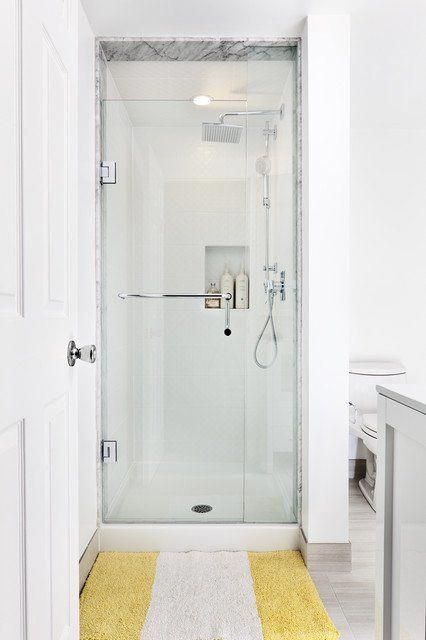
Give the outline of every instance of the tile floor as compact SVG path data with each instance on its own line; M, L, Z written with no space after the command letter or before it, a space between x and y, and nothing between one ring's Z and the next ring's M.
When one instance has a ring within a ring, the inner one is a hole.
M311 572L312 577L329 614L340 633L340 640L374 640L375 588L375 514L362 495L355 481L350 481L349 496L349 516L350 538L352 545L352 572L346 573Z

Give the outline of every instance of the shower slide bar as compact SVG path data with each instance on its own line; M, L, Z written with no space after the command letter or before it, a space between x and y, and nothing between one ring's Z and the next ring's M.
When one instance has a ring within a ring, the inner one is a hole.
M199 294L181 293L129 293L119 292L118 297L124 300L128 298L145 298L149 299L178 298L213 299L225 300L225 326L224 333L227 337L231 335L230 322L230 300L233 298L231 293L222 294L206 293Z

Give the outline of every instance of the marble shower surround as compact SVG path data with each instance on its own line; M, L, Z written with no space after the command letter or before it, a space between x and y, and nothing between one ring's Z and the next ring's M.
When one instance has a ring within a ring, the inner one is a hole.
M197 39L193 38L171 39L148 38L144 39L136 38L124 38L104 39L99 39L106 61L229 61L262 60L296 60L299 38L286 38L273 40L225 39Z
M297 522L301 522L303 472L302 467L302 349L302 194L302 74L301 37L263 38L180 38L97 37L95 41L95 87L96 169L97 178L95 199L96 225L96 262L97 344L102 346L102 246L103 242L102 221L102 189L100 183L100 165L102 154L102 138L101 107L105 94L105 72L108 61L173 61L280 60L294 60L296 68L296 84L295 117L297 146L295 152L296 179L294 188L296 193L296 325L297 347L296 365L297 387L297 422L295 426L297 446L296 466ZM96 395L98 452L101 446L103 421L102 400L102 348L98 350L97 367L97 391ZM98 526L102 525L103 520L102 489L103 483L101 462L98 458L97 471L98 493ZM173 53L177 57L170 57Z

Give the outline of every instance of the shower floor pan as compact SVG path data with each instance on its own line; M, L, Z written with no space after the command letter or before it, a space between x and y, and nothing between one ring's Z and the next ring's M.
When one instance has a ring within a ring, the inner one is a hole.
M245 505L243 505L242 478L237 465L230 465L226 471L215 472L210 468L202 475L191 465L192 474L188 472L188 465L161 464L149 482L144 481L141 465L135 463L130 471L122 488L108 513L108 521L100 526L100 550L135 551L182 551L194 549L210 551L224 549L265 551L270 550L299 548L299 525L290 523L294 520L293 512L283 493L285 486L278 486L271 474L245 474ZM200 514L191 510L194 505L207 505L213 508ZM291 482L290 470L287 482Z
M291 465L280 476L280 482L272 474L262 473L247 473L244 478L242 466L236 464L222 465L218 468L213 465L189 465L181 463L160 463L151 478L147 478L142 463L134 463L116 497L112 503L106 518L107 523L180 522L220 522L285 523L295 521L291 500ZM199 511L192 509L198 505L204 505L212 508Z

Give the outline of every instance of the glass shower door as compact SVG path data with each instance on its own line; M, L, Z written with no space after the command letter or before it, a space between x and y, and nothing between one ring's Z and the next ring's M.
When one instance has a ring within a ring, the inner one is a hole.
M103 265L102 327L103 335L102 363L103 439L117 442L117 459L103 463L104 520L108 522L187 522L197 521L238 522L244 519L246 340L247 310L231 310L231 335L225 336L225 309L207 308L203 298L119 298L118 293L167 293L204 294L211 285L218 287L226 265L233 274L249 266L246 169L246 118L234 122L242 129L239 143L202 142L202 122L216 122L221 112L246 110L245 101L219 102L200 108L187 101L136 101L108 100L103 103L103 159L117 162L117 183L103 186L102 207Z

